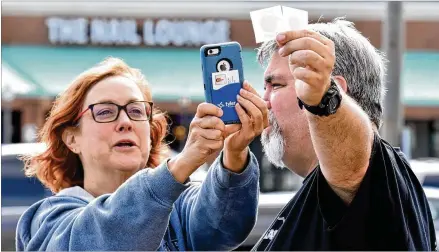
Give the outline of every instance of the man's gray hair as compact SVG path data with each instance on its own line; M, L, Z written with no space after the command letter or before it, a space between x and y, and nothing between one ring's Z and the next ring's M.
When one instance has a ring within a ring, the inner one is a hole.
M354 24L341 18L337 18L329 23L320 23L310 24L308 28L326 37L334 42L335 46L336 61L332 76L341 75L347 80L347 94L357 102L368 115L372 122L379 128L382 122L383 100L385 92L385 67L386 61L383 53L379 52L359 31L354 28ZM272 56L278 49L277 43L273 40L263 43L258 50L257 56L260 64L264 66L268 63Z

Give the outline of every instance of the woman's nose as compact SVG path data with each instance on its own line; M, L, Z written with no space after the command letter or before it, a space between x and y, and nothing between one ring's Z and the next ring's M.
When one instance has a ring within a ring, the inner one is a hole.
M132 122L130 118L128 116L124 110L123 109L120 113L118 120L117 131L121 132L126 131L131 131L132 129Z

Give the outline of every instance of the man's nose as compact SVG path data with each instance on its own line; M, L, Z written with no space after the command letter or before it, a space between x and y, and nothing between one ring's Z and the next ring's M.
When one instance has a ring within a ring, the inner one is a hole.
M264 93L263 98L263 99L266 103L268 109L270 110L271 108L270 96L271 92L267 89L269 88L267 88Z

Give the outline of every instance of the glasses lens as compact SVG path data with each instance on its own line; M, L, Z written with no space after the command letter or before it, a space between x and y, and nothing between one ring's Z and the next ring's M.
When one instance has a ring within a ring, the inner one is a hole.
M116 117L118 112L118 108L116 105L112 104L96 104L93 108L93 112L95 120L99 122L106 122L115 120Z
M127 110L129 117L133 120L148 120L150 115L151 108L149 103L145 102L133 102L127 105Z

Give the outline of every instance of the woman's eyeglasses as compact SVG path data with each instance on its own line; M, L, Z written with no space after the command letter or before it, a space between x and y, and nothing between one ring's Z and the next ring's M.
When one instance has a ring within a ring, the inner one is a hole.
M88 110L91 110L93 119L99 123L107 123L112 122L117 120L119 116L121 110L124 110L129 118L134 121L148 121L152 119L152 111L153 103L146 101L133 101L123 106L110 102L97 103L89 105L88 108L83 111L78 115L74 121L75 124Z

